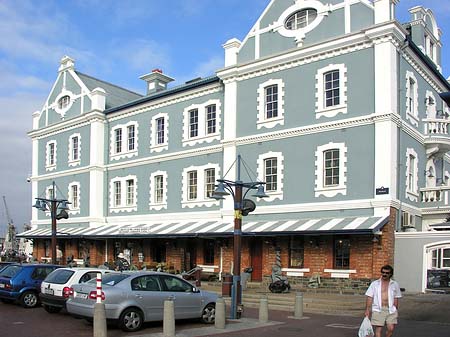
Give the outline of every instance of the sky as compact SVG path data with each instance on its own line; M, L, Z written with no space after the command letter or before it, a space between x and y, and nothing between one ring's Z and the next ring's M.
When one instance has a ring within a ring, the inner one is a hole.
M191 79L211 75L223 66L224 58L223 43L232 38L243 40L270 0L10 0L0 0L0 145L0 196L5 196L11 217L20 233L23 229L23 224L31 220L31 184L26 181L31 172L31 140L26 134L32 129L32 113L42 108L56 78L60 59L66 54L75 59L75 67L78 71L137 92L144 94L146 84L138 78L156 68L160 68L169 76L176 79L175 86ZM397 8L397 17L401 23L409 20L408 8L421 5L432 10L443 33L442 40L443 45L442 60L443 74L447 79L450 75L450 0L401 0ZM7 222L4 201L0 199L0 236L4 236Z

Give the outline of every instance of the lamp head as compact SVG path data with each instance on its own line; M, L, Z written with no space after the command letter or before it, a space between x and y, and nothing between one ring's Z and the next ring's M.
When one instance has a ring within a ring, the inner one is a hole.
M221 200L226 198L223 197L226 196L230 194L230 193L225 190L225 186L223 182L219 182L211 197L217 200Z
M259 198L265 198L270 197L265 193L264 188L264 187L261 183L261 185L259 185L257 191L253 196Z

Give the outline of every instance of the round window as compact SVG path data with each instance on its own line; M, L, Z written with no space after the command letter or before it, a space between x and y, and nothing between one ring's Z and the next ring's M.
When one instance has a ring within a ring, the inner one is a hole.
M312 8L306 8L308 9L303 9L295 12L288 17L285 23L285 28L289 30L297 30L305 27L312 23L317 17L317 10Z
M66 95L62 97L58 100L58 108L60 109L64 109L68 107L70 103L70 96Z

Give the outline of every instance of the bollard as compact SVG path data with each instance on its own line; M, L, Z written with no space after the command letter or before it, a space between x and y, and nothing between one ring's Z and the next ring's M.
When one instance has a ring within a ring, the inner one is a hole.
M107 329L106 318L105 305L102 301L102 274L97 272L97 291L96 302L94 306L93 332L93 337L107 337Z
M261 297L260 301L259 314L259 322L262 323L267 323L268 321L268 301L267 297Z
M175 337L175 328L174 307L174 303L172 299L164 301L164 306L163 327L163 336L166 337Z
M218 329L225 329L226 318L225 307L225 302L223 298L219 297L216 302L215 313L215 328Z
M302 318L303 316L303 297L301 293L299 292L297 292L295 298L295 302L294 317L297 318Z

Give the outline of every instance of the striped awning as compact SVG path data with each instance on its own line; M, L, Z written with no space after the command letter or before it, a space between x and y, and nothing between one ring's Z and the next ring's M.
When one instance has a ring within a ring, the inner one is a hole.
M234 224L221 221L166 221L140 224L111 224L94 227L57 227L57 238L94 238L139 237L168 237L229 236L233 235ZM243 221L242 230L242 235L247 236L288 235L295 234L325 235L330 234L369 234L380 230L388 221L388 216L381 217L354 217L327 219L305 219L270 221ZM51 238L51 228L50 227L34 229L19 234L18 237L29 238Z

